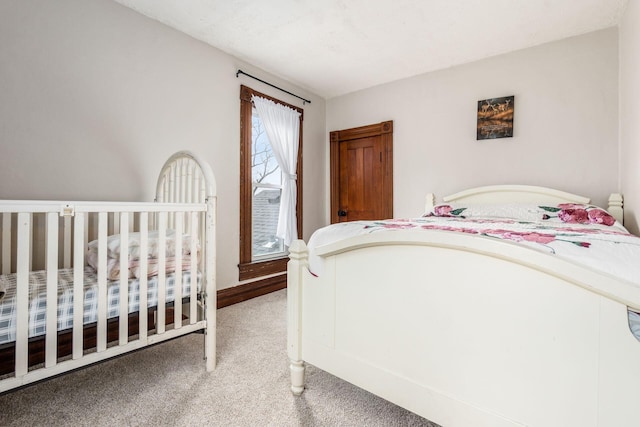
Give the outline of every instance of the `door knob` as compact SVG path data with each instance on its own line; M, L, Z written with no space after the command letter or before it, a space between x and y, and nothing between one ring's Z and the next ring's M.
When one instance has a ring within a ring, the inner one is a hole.
M347 216L347 212L344 210L339 210L338 212L338 216L342 217Z

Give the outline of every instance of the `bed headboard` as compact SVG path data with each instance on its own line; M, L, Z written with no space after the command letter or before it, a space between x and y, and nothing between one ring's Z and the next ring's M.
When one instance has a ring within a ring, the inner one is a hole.
M182 203L205 203L207 199L215 197L216 193L216 182L210 165L191 152L187 151L180 151L171 156L165 163L159 175L157 184L155 202Z
M525 203L548 204L571 203L590 204L590 198L558 190L545 187L522 185L495 185L472 188L443 197L442 202L451 203L480 204ZM612 193L609 199L608 212L621 223L623 222L623 199L620 193ZM437 203L434 193L429 193L426 199L425 212L430 212Z

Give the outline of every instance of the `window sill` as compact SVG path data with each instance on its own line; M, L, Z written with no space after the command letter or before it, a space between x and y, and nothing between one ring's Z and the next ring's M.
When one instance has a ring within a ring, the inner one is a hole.
M242 281L279 273L286 272L289 259L286 255L285 257L263 261L254 262L239 264L239 280Z

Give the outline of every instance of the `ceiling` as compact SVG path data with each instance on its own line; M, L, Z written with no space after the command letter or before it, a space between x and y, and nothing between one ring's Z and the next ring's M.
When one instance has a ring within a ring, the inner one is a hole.
M440 69L617 25L628 0L114 0L147 16L218 48L225 52L327 99L384 83Z

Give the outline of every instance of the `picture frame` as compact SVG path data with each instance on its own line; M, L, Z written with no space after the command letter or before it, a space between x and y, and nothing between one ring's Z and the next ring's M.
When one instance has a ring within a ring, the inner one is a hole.
M502 138L513 137L513 129L514 107L515 96L504 96L506 97L491 98L478 101L477 106L477 140L495 139Z

